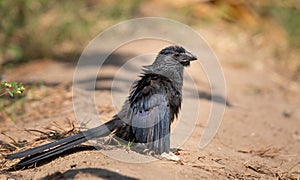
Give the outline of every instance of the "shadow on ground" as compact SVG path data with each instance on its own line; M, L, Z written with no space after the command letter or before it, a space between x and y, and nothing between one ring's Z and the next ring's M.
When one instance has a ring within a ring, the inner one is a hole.
M73 179L79 174L85 174L82 176L87 177L92 176L104 179L110 179L129 180L137 180L137 178L126 176L119 174L119 173L104 169L100 168L84 168L80 169L71 169L66 171L62 173L60 172L56 172L52 174L46 176L40 179L44 180L61 179Z

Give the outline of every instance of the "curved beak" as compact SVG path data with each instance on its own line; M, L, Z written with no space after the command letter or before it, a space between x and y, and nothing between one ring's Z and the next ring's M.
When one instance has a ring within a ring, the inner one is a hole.
M187 51L186 53L185 51L184 55L183 53L181 59L182 57L182 61L186 62L193 61L197 60L197 56L196 56L193 54Z
M184 61L192 61L197 60L197 57L191 53L189 52L185 52L183 58Z
M197 57L191 53L187 51L185 53L181 54L179 62L184 66L188 66L190 65L190 61L198 60L197 59Z

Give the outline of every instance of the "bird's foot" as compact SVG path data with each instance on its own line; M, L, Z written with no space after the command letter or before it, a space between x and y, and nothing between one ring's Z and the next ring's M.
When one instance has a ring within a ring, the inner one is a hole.
M165 152L163 153L159 156L163 159L174 161L180 161L180 157L176 156L173 152L170 152L168 153Z

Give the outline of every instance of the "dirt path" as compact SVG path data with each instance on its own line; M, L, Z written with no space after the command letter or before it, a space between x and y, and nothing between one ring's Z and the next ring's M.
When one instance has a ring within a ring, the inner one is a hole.
M222 31L217 26L199 30L219 57L226 79L229 105L226 110L222 124L217 134L211 143L203 149L199 149L199 141L205 127L211 104L209 97L210 87L203 71L197 66L191 67L187 70L195 80L200 98L201 112L194 130L188 140L181 147L180 155L181 161L177 162L162 160L145 163L129 163L113 159L104 154L108 153L131 158L146 158L123 148L105 148L100 151L90 150L84 150L66 155L55 159L41 166L29 169L8 172L4 171L0 174L1 180L8 177L18 179L37 179L41 178L50 179L56 178L95 179L282 179L300 179L300 110L300 96L298 87L275 73L269 65L269 60L273 57L270 46L264 43L253 43L252 38L245 33L234 34ZM24 129L33 129L48 132L52 130L60 133L72 133L72 123L74 119L71 84L75 66L72 62L49 61L35 61L13 70L7 73L8 79L22 81L28 84L42 81L47 83L43 85L34 86L34 92L28 91L28 99L24 108L26 112L14 123L8 119L1 119L1 132L0 143L11 143L9 136L17 140L25 140L29 142L25 148L45 143L46 139L36 140L46 135L35 132L24 131ZM109 120L126 96L126 91L115 91L113 104L111 94L111 84L115 74L120 68L120 60L125 57L130 57L136 53L132 49L142 52L142 46L159 50L164 45L146 42L137 42L118 50L117 54L112 58L114 63L106 64L100 73L96 86L96 92L97 108L103 120ZM138 69L143 63L131 68L129 74L117 76L125 78L116 80L124 90L138 74ZM2 159L2 171L15 162L6 162ZM191 104L197 103L198 99L191 99ZM184 85L188 88L192 85L188 82Z

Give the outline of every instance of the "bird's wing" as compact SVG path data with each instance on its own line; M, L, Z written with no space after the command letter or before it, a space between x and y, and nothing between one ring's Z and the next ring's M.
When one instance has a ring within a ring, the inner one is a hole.
M155 74L146 74L135 84L132 90L129 98L130 106L130 113L129 117L133 135L134 133L135 142L146 143L149 149L153 150L157 153L169 152L170 144L170 128L168 88L170 85L170 80L163 76Z

